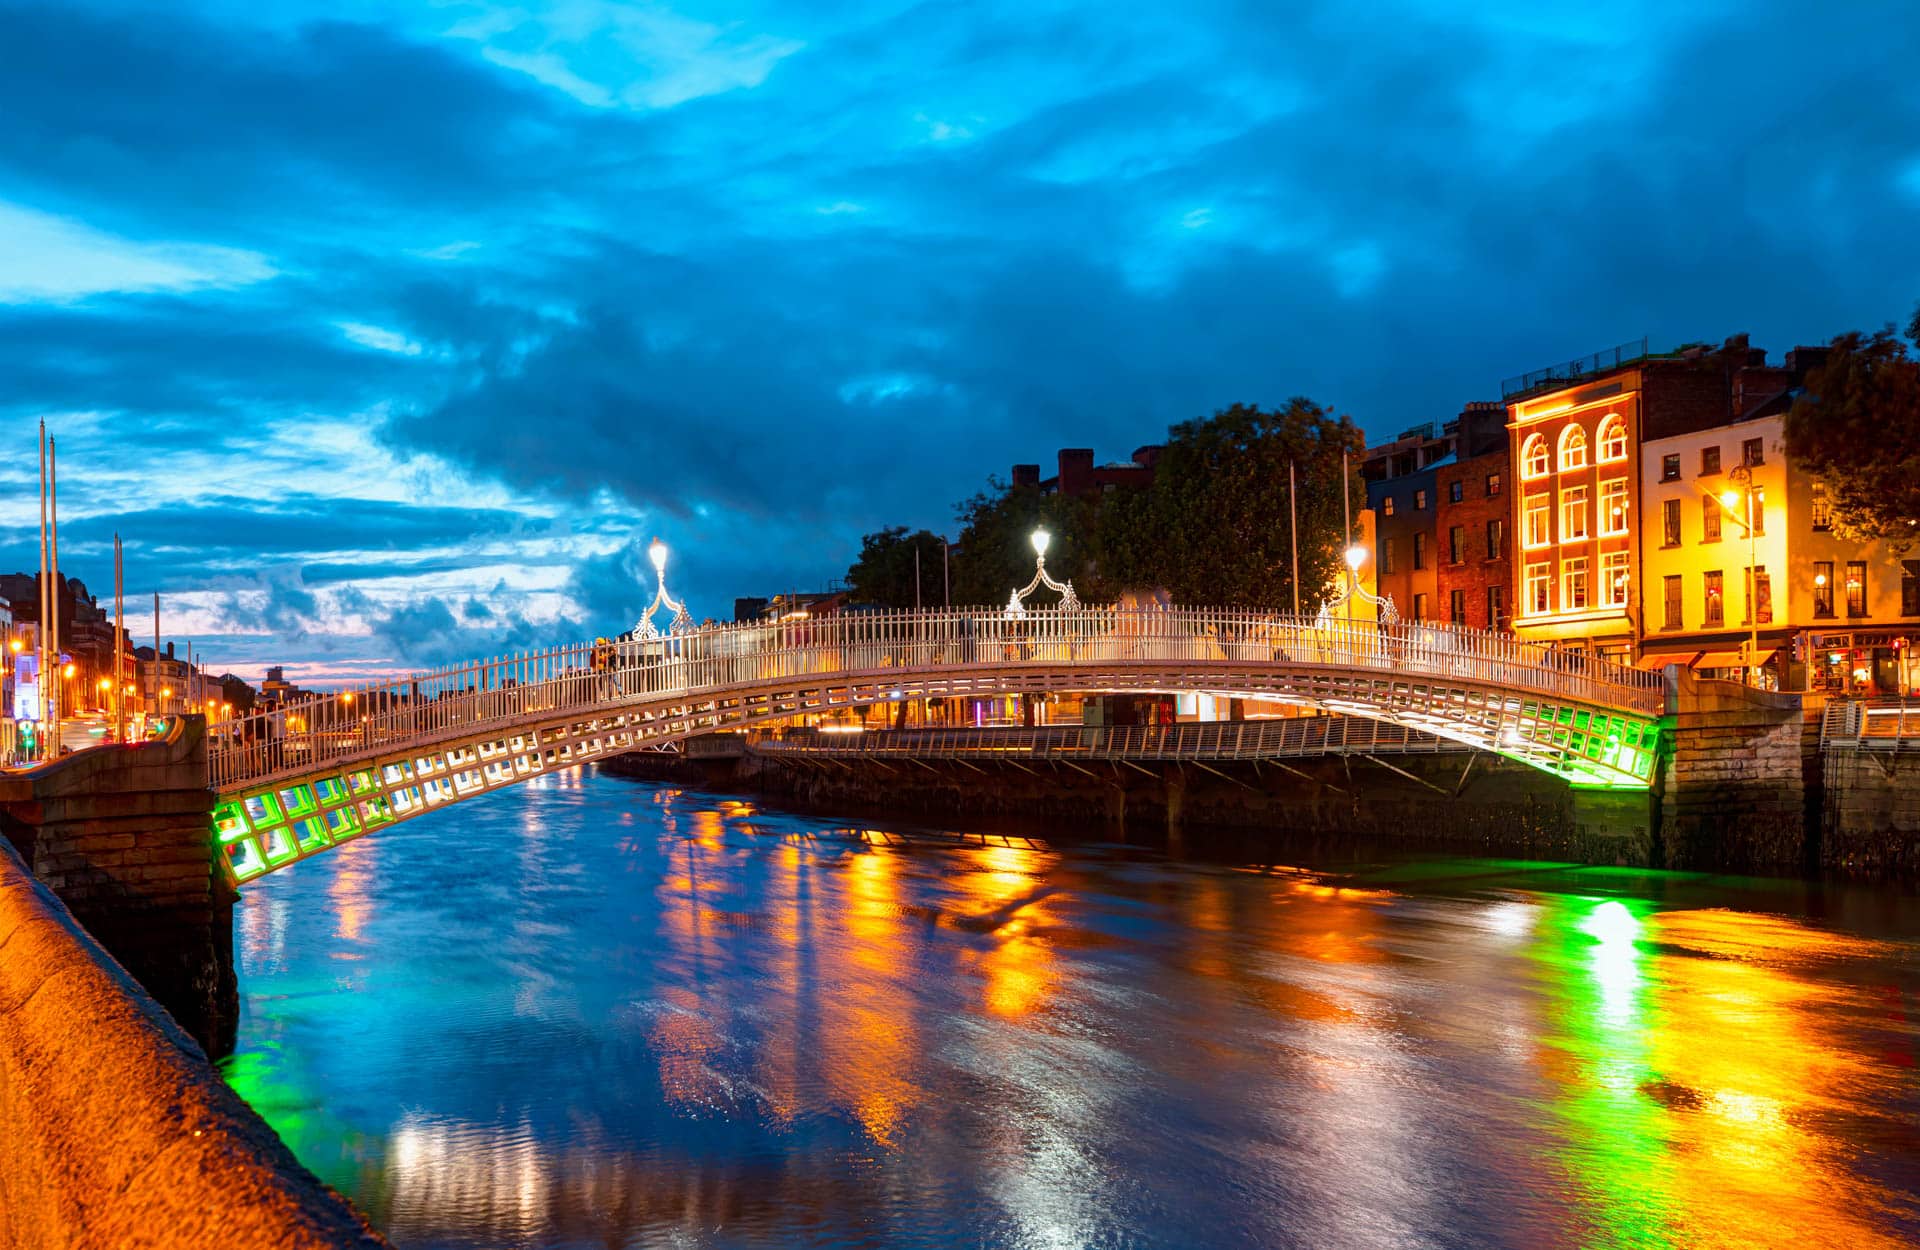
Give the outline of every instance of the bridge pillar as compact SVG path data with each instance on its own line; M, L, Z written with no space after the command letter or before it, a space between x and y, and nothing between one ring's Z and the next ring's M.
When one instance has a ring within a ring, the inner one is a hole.
M1177 763L1163 768L1167 836L1169 853L1177 856L1183 852L1183 838L1184 810L1187 791L1187 778L1182 767Z
M1630 866L1652 866L1654 839L1660 827L1659 796L1646 789L1616 789L1575 785L1571 787L1571 819L1576 841L1575 850L1584 862Z
M1808 774L1818 777L1818 725L1806 719L1801 695L1758 690L1733 682L1698 678L1683 670L1672 696L1674 713L1673 756L1662 785L1665 867L1678 869L1800 871L1817 857L1818 820L1808 818Z
M80 923L212 1056L230 1050L238 1004L232 952L232 911L235 895L216 866L212 843L204 718L180 717L168 739L81 752L32 771L0 778L0 832L13 844L32 873L53 890Z

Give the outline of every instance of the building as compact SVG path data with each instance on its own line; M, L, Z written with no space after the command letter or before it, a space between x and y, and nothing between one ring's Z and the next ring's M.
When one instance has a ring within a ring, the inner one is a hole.
M1123 488L1143 488L1151 484L1162 445L1146 445L1135 450L1130 461L1095 464L1093 450L1086 448L1065 448L1057 452L1057 475L1041 480L1039 464L1015 464L1011 471L1011 486L1035 488L1042 493L1076 497Z
M1373 563L1379 594L1391 597L1401 617L1411 620L1446 620L1484 626L1488 610L1504 610L1506 579L1497 575L1504 559L1505 408L1498 403L1474 403L1437 431L1433 423L1416 426L1364 454L1360 468L1374 522ZM1491 508L1499 515L1495 525L1489 527L1482 516ZM1489 558L1485 543L1495 541L1501 554ZM1501 588L1490 594L1485 586L1492 577Z

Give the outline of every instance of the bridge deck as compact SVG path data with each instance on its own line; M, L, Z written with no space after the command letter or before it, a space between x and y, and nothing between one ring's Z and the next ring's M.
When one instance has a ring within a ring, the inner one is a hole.
M1150 726L1089 727L1080 726L952 728L754 737L748 749L771 755L821 756L833 758L980 758L1035 760L1209 761L1248 761L1346 754L1432 754L1470 750L1461 744L1420 730L1363 717L1309 716L1285 719ZM689 748L689 756L705 753Z

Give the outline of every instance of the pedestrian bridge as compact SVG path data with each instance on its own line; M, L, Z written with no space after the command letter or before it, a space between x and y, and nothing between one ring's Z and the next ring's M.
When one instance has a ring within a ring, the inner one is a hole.
M1075 608L1012 616L1004 609L850 613L819 619L711 627L599 646L573 645L442 669L393 682L316 698L221 724L209 750L215 837L230 878L241 883L374 830L549 771L717 730L902 700L1040 693L1198 693L1269 700L1388 722L1516 759L1581 785L1645 790L1653 773L1666 697L1663 677L1493 633L1413 623L1391 625L1224 610Z

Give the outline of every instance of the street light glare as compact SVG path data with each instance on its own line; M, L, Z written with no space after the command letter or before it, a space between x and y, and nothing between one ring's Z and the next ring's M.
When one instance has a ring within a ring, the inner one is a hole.
M649 558L656 572L656 576L663 576L668 556L668 549L666 544L656 536L649 545L648 552Z
M1732 509L1739 501L1741 497L1739 492L1735 490L1729 490L1721 493L1720 500L1727 508Z
M1346 549L1344 553L1344 560L1350 570L1357 574L1365 560L1367 555L1367 550L1363 545L1355 544Z
M1030 537L1031 544L1038 557L1044 558L1050 543L1050 533L1042 526L1034 530Z

